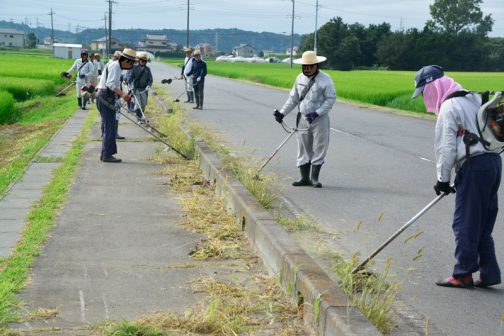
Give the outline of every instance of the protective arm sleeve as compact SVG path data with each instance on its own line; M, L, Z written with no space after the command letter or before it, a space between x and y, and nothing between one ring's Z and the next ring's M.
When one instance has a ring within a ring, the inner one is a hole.
M289 97L280 111L283 115L287 115L289 113L298 105L299 101L299 95L297 89L297 83L295 83L289 95Z
M72 73L76 70L77 70L78 67L77 66L78 60L76 60L72 66L72 67L66 72L70 74Z
M324 97L325 98L323 103L315 112L320 115L328 114L330 111L336 100L336 94L333 82L332 80L327 80L329 81L324 82L322 93Z
M437 120L435 131L436 132L435 139L436 159L437 179L441 182L450 182L451 172L455 164L457 152L457 138L458 126L452 110L442 107Z

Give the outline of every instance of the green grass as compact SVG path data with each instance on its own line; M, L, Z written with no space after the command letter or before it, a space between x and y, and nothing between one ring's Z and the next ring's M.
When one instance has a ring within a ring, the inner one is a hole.
M73 179L80 163L81 154L88 139L89 131L96 118L94 114L89 114L80 136L73 144L65 158L63 164L54 171L52 180L44 189L42 197L30 213L21 239L10 256L4 259L0 259L0 331L9 323L15 322L18 318L17 310L19 303L16 293L24 287L28 277L28 273L35 257L39 255L42 247L47 238L50 231L55 224L56 217L67 197Z
M68 117L74 114L76 110L74 98L70 96L57 98L56 97L35 99L19 104L20 109L25 111L20 122L14 125L0 127L0 196L4 193L7 187L12 183L20 178L27 167L37 154L48 142L56 131L61 127Z
M24 101L32 98L36 96L47 96L52 95L55 91L55 85L52 80L42 79L25 78L13 77L0 77L0 90L6 91L12 94L15 100L20 101Z
M9 52L0 52L0 77L16 77L51 80L56 84L62 84L66 81L59 76L60 73L69 69L75 60L71 60L57 59L43 54L39 55L16 54Z
M345 260L340 256L334 257L334 268L340 279L340 287L360 309L363 313L381 332L386 334L391 332L395 326L392 314L392 309L400 286L395 282L389 280L389 272L391 259L388 259L383 270L380 274L368 274L365 272L359 272L352 275L352 271L358 263L358 256L354 255L351 260Z
M15 108L15 101L11 93L4 91L0 91L0 124L9 123L15 121L19 118L19 110Z
M358 102L388 107L415 112L426 112L422 99L411 100L410 97L413 91L413 87L415 72L411 71L389 71L371 70L345 71L323 70L331 76L334 82L338 97ZM301 72L300 66L296 65L291 71L289 65L281 64L241 63L231 63L208 61L208 72L215 75L237 79L242 79L283 88L291 88L297 75ZM452 77L467 89L480 91L489 90L502 90L504 79L504 73L460 72L448 72L447 75ZM167 63L178 66L183 61L175 59L162 59Z
M62 85L63 81L59 76L61 69L67 69L74 60L66 60L54 59L43 54L37 55L17 54L12 52L0 51L0 90L6 90L11 92L0 91L0 198L8 186L22 176L23 172L39 151L66 120L70 116L77 110L74 95L59 97L53 96L58 87ZM2 125L2 123L14 123L10 125ZM13 103L11 96L18 101Z

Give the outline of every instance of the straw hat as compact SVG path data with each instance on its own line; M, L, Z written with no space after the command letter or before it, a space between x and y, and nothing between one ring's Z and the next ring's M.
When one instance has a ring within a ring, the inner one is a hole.
M137 59L137 55L135 51L134 50L129 48L125 48L120 55L126 58L131 60L135 60Z
M201 53L200 50L196 50L196 52L195 50L193 55L195 56L200 55L201 57Z
M138 55L137 56L139 60L143 60L147 62L149 61L148 55L144 52L140 52L136 54Z
M325 61L327 58L323 56L317 56L315 51L305 51L302 55L302 57L298 59L293 60L293 63L297 64L308 65L320 63Z
M187 52L185 53L189 52L193 52L193 49L191 48L186 47L185 49L184 47L184 52Z

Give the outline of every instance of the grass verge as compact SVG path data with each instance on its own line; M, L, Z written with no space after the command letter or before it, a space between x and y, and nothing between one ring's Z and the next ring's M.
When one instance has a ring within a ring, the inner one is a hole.
M50 231L55 224L56 218L66 199L73 179L79 165L83 149L88 140L88 134L91 126L95 120L96 114L91 112L88 115L80 135L75 141L63 161L62 165L54 170L51 182L44 188L42 197L29 214L22 237L9 257L0 260L0 332L4 331L7 324L16 321L19 317L20 302L15 294L24 287L28 277L28 273L35 257L40 253L42 246L47 239Z
M7 188L21 177L27 167L37 154L49 141L58 129L63 125L67 118L74 114L76 110L73 96L68 97L54 98L39 98L31 100L18 104L18 106L23 112L21 121L16 124L10 125L0 125L0 198Z

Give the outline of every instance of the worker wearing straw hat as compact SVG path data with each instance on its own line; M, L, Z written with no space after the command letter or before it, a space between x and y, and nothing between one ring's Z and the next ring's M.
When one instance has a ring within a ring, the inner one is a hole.
M184 66L182 67L181 74L181 78L184 78L186 86L186 89L187 99L184 103L194 103L193 77L190 75L186 75L191 72L192 64L193 60L194 60L192 56L193 52L193 48L184 48L184 51L186 56L184 62Z
M297 165L301 174L301 180L294 182L292 186L312 186L318 188L323 187L319 180L319 174L326 155L329 143L330 124L329 113L336 99L336 94L333 82L330 76L319 70L319 64L325 61L326 57L316 55L316 51L305 51L300 59L295 59L294 63L302 65L302 73L299 74L286 102L280 111L275 111L274 115L277 122L282 123L284 116L291 112L299 104L299 111L297 116L296 127L300 129L297 133L298 146Z
M118 97L122 98L127 102L131 101L131 97L125 92L120 89L122 70L131 69L135 63L136 57L136 53L133 49L126 48L120 54L120 58L107 65L105 72L101 77L98 87L97 105L104 124L104 130L102 140L102 148L100 160L104 162L121 162L121 159L113 157L117 152L116 135L117 137L115 104Z

